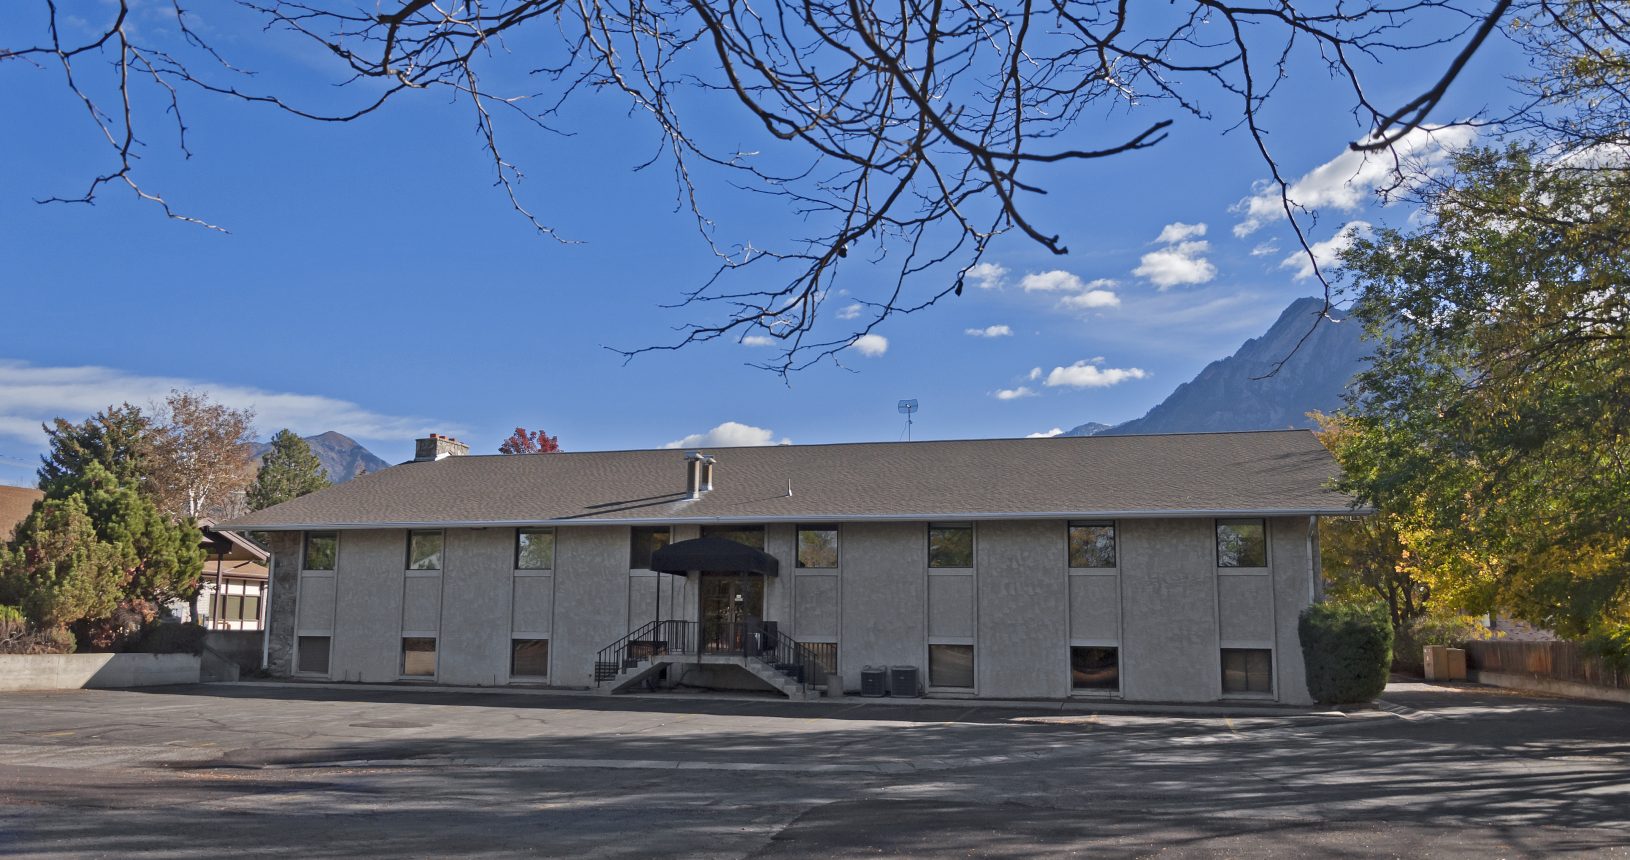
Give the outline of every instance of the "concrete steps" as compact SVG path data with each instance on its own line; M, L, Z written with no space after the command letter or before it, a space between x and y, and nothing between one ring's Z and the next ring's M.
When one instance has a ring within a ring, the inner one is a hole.
M623 691L647 678L667 665L737 665L792 701L802 701L819 698L825 694L824 688L799 683L761 659L731 655L660 655L653 658L644 658L633 666L624 668L616 677L600 684L596 691L603 695L611 695Z

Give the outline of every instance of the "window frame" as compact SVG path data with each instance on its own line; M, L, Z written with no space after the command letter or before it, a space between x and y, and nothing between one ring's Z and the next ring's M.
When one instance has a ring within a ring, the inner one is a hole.
M1066 556L1066 568L1070 571L1089 571L1094 572L1119 570L1119 539L1118 520L1085 520L1083 521L1067 521L1065 546ZM1111 542L1112 563L1107 565L1075 566L1071 547L1071 531L1077 528L1093 528L1096 527L1106 527L1110 530Z
M536 572L547 571L552 572L556 557L556 543L558 536L556 530L552 527L519 527L515 529L512 564L515 571ZM521 567L522 534L541 534L545 533L550 534L548 567Z
M338 531L321 531L317 532L305 532L301 550L300 571L312 571L333 572L337 567L339 535ZM330 567L322 568L309 567L310 549L312 538L330 538L333 542L333 560Z
M977 530L974 523L932 522L927 524L924 534L926 562L928 571L972 571L977 569L977 549L978 543ZM938 530L954 530L967 530L969 537L969 564L965 566L935 565L933 555L933 531Z
M842 539L839 524L817 525L796 525L794 531L794 569L799 570L819 570L824 571L837 570L841 569L841 549ZM801 551L802 547L801 534L807 531L814 532L830 532L833 536L832 550L833 554L833 562L830 566L818 565L805 565L802 560Z
M1270 570L1272 562L1270 551L1271 539L1268 519L1264 517L1229 517L1213 519L1214 566L1222 572L1262 573ZM1260 523L1262 534L1262 565L1226 565L1222 563L1221 529L1225 523Z
M404 569L411 574L427 575L440 572L445 568L446 536L445 530L435 529L409 529L406 534ZM415 567L413 561L413 543L416 536L433 534L437 536L440 544L436 554L436 567Z

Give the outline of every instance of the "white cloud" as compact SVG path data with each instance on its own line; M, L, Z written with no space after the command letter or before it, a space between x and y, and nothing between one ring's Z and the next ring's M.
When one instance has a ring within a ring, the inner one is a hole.
M1087 361L1079 361L1067 367L1056 367L1047 375L1044 384L1050 387L1097 388L1108 387L1130 379L1141 379L1147 376L1146 372L1137 368L1100 368L1095 363Z
M1456 151L1470 144L1476 136L1476 130L1462 127L1423 126L1408 133L1388 152L1359 152L1349 148L1290 184L1286 194L1296 206L1311 209L1331 209L1348 212L1356 211L1370 201L1373 193L1396 182L1400 168L1407 174L1420 175L1437 170ZM1285 216L1278 187L1260 181L1253 193L1231 209L1244 217L1232 230L1236 236L1243 237Z
M1086 284L1077 276L1064 270L1052 270L1046 272L1026 274L1020 281L1021 288L1027 292L1041 291L1045 292L1062 291L1076 292L1086 289Z
M1010 400L1033 396L1037 393L1033 389L1022 385L1015 388L1009 389L1001 389L995 392L993 396L1000 400Z
M1279 251L1279 246L1277 240L1270 240L1257 244L1250 252L1251 256L1257 257L1266 256L1271 256Z
M1145 278L1161 290L1184 284L1202 284L1213 280L1217 273L1217 267L1203 256L1209 249L1209 242L1202 240L1180 242L1163 249L1144 254L1138 267L1133 270L1132 274Z
M1119 306L1121 302L1117 294L1108 290L1095 289L1063 297L1060 301L1060 307L1073 310L1083 310Z
M1042 371L1040 367L1035 367L1029 372L1028 377L1029 380L1034 381L1040 379L1042 375Z
M1327 272L1339 263L1339 256L1358 239L1369 232L1371 225L1366 221L1356 220L1345 224L1335 235L1321 242L1313 243L1310 248L1321 270ZM1295 269L1295 280L1303 280L1313 277L1315 273L1313 263L1305 251L1299 250L1281 260L1280 268Z
M1049 430L1027 434L1026 438L1050 438L1062 435L1064 432L1063 428L1055 427Z
M865 357L877 357L882 355L887 351L889 343L886 337L875 334L864 334L855 340L853 347Z
M863 310L863 306L858 303L852 303L839 310L836 314L836 318L840 320L850 320L858 318L861 314Z
M988 290L1001 287L1008 272L1006 268L997 263L982 262L969 268L964 274L964 281L972 283L976 288Z
M686 448L766 446L778 444L786 445L791 444L791 440L784 438L776 443L773 431L769 429L756 427L733 421L726 421L703 433L692 434L664 445L667 449Z
M742 345L753 347L760 347L771 346L776 343L776 339L768 336L760 335L747 335L741 339Z
M1002 324L986 326L985 328L971 328L965 329L965 334L976 337L991 338L1010 336L1012 335L1012 330L1008 325Z
M412 416L400 416L373 411L353 402L325 396L274 391L184 377L149 376L100 366L47 367L14 360L0 359L0 434L41 446L46 440L39 424L58 416L77 422L104 408L128 401L145 409L162 401L174 389L195 389L208 394L214 401L236 408L252 408L256 414L255 425L265 434L287 427L304 436L331 430L362 440L382 440L404 445L415 437L434 431L456 435L468 432L463 426Z
M1155 241L1160 243L1171 244L1205 236L1207 231L1206 223L1189 224L1181 222L1175 222L1165 226Z

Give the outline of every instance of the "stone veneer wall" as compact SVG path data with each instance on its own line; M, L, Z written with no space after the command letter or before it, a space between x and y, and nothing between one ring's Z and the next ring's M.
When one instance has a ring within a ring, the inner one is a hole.
M265 544L271 552L269 579L271 583L270 604L267 614L268 624L268 642L267 669L273 676L290 676L293 669L294 626L301 558L302 532L273 532L266 535Z

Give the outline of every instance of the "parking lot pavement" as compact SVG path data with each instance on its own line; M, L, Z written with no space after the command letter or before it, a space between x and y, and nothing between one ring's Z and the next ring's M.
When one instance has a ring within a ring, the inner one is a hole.
M1157 716L1014 708L879 705L848 699L807 704L758 699L614 698L218 685L153 690L0 694L0 856L216 856L225 851L315 856L828 857L860 856L1304 856L1308 854L1475 856L1630 855L1630 707L1523 696L1477 687L1414 684L1389 687L1382 710L1337 716Z

